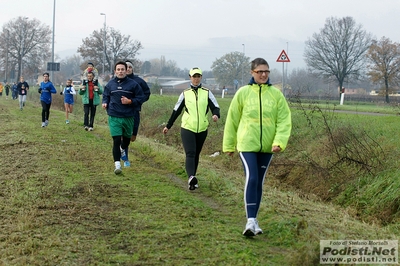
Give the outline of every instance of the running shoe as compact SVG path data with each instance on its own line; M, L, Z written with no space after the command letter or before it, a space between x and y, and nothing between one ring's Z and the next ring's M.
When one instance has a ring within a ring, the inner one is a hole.
M259 227L258 221L259 220L255 219L255 227L254 225L255 231L255 235L263 234L263 230Z
M190 176L188 180L188 186L189 190L196 190L194 189L198 188L198 181L196 177L194 176Z
M249 218L246 224L245 229L243 232L243 235L246 236L254 236L256 235L255 226L256 222L255 224L255 219L253 218Z
M116 167L114 171L115 174L117 175L122 173L122 171L121 167Z

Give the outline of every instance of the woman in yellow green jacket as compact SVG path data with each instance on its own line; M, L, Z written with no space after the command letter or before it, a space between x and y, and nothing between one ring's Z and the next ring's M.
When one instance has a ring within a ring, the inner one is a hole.
M196 175L198 165L201 151L207 135L209 122L207 116L209 108L212 113L212 118L214 122L217 122L220 116L220 109L216 99L212 93L212 92L201 86L202 72L198 67L190 69L189 75L191 82L191 87L181 93L166 126L162 131L165 135L182 112L181 137L186 156L185 166L188 177L188 186L189 190L195 190L198 186L198 181Z
M262 229L258 226L257 216L262 196L262 190L265 177L273 154L283 151L287 145L291 130L291 113L285 98L279 89L269 84L269 66L266 60L261 58L256 58L251 63L251 71L252 77L248 85L241 87L236 93L230 105L224 129L223 144L223 151L232 157L236 148L243 163L246 179L244 191L244 197L247 219L247 223L243 234L246 236L253 236L258 234L262 234Z

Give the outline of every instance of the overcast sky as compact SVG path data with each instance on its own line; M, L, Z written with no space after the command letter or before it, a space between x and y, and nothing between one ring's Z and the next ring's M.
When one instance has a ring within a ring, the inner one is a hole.
M368 32L378 39L384 36L395 42L400 42L400 0L283 0L277 1L261 0L118 0L56 0L55 23L55 53L63 57L74 54L84 38L103 27L105 17L99 13L106 13L106 27L112 27L142 43L144 49L140 50L139 60L148 60L165 56L166 60L174 60L181 69L196 66L210 71L212 62L217 58L234 51L244 52L249 58L264 57L270 64L270 68L282 69L282 63L275 63L283 48L287 53L290 61L288 68L304 67L303 52L305 41L324 27L325 21L328 17L342 18L349 15ZM53 28L53 0L0 0L0 25L20 16L38 19Z

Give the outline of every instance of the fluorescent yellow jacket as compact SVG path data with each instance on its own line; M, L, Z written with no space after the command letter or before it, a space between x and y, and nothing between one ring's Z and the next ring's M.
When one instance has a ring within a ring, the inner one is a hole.
M280 146L282 151L286 148L291 130L291 113L285 98L279 89L268 84L263 84L259 85L254 83L241 87L236 93L230 105L225 124L223 140L223 152L234 152L235 148L240 152L257 152L272 153L272 146Z
M190 88L185 90L181 93L172 113L170 118L166 126L169 130L171 128L174 122L183 111L181 127L196 133L202 132L208 129L209 122L207 116L209 108L211 110L212 114L220 117L220 109L215 97L208 89L201 87L195 88Z

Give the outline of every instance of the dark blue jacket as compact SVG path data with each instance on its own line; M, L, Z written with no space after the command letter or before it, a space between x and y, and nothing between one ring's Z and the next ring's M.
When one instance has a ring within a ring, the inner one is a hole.
M38 92L41 93L40 100L46 103L46 104L50 104L52 101L52 97L51 93L52 94L58 93L57 92L55 88L52 83L53 82L47 81L49 82L41 82Z
M149 100L150 94L151 96L150 88L148 86L147 82L138 76L133 74L129 74L131 75L127 75L127 76L135 81L139 84L143 91L144 95L144 99L143 103Z
M18 94L21 95L27 95L27 91L29 90L29 86L27 82L25 81L23 82L19 82L17 85ZM22 89L22 85L24 85L24 89Z
M120 79L116 77L107 83L104 90L102 103L107 103L107 112L109 116L125 118L123 117L133 117L135 112L139 110L141 105L144 101L144 94L142 89L139 84L135 81L127 77ZM132 104L122 104L121 100L122 96L132 100Z

